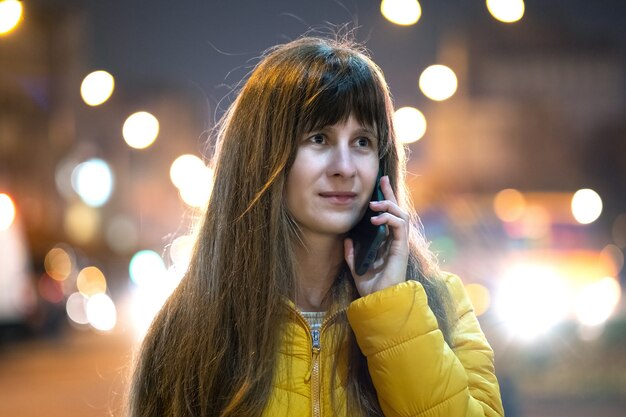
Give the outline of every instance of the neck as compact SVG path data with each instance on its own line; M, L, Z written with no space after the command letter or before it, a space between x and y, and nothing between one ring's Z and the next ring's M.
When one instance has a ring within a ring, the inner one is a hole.
M296 306L304 311L324 311L328 309L330 300L328 296L344 257L343 239L337 236L321 235L303 236L302 243L298 243L294 249L297 262L297 273Z

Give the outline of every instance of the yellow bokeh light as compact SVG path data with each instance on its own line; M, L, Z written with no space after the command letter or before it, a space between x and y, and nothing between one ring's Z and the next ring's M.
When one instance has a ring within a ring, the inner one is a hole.
M427 125L425 117L418 109L411 107L404 107L395 111L393 118L394 128L398 140L403 143L412 143L422 138L426 131Z
M584 224L588 224L593 222L598 219L602 212L603 205L601 197L594 191L590 189L580 189L574 195L571 204L572 213L577 222Z
M417 0L382 0L380 8L383 16L390 21L398 25L407 26L417 23L421 16L421 6Z
M100 217L97 210L83 204L77 203L69 207L65 214L64 223L64 229L66 233L72 240L78 244L88 244L97 236L100 226Z
M472 283L465 286L466 291L474 307L475 313L478 316L484 314L488 309L491 303L491 298L489 290L485 286L476 283Z
M23 9L21 1L13 0L6 0L4 1L0 1L0 35L4 35L9 33L16 28L22 17L23 13Z
M506 189L497 193L494 199L494 210L499 219L505 222L513 222L519 220L523 215L526 204L524 196L520 191L513 189Z
M68 278L72 271L72 260L69 254L63 249L59 247L55 247L46 254L44 261L44 267L48 275L56 281L63 281Z
M505 23L511 23L519 21L523 17L525 10L525 5L523 0L486 0L487 7L491 15L498 20Z
M15 219L16 211L14 203L10 196L4 193L0 193L0 231L9 229L13 223Z
M429 98L436 101L442 101L451 97L457 91L458 81L456 75L453 70L446 66L442 65L431 65L423 71L419 78L419 87L423 94Z
M124 139L129 146L136 149L144 149L151 145L157 138L159 131L159 123L156 117L149 113L141 111L133 114L127 118L123 126L123 135Z
M100 70L91 73L86 76L81 84L81 95L85 103L91 106L97 106L107 101L113 93L114 87L114 77L106 71Z
M106 292L107 285L104 274L96 267L91 266L83 269L79 272L76 283L79 292L84 296L88 298L98 294L102 294Z

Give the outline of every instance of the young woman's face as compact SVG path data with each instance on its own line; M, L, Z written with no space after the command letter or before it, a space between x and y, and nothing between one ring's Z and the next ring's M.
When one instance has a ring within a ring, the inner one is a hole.
M287 177L286 190L286 199L289 212L298 223L305 234L326 234L337 235L346 233L357 224L370 200L379 167L377 136L371 128L362 125L351 115L347 120L304 135L298 139L298 149L294 163Z

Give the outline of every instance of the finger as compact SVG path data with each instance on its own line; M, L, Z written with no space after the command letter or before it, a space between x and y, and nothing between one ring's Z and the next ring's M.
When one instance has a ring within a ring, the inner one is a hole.
M399 217L408 222L409 220L409 214L395 203L389 200L385 200L381 201L371 201L370 206L373 211L380 212L387 212Z
M390 176L386 175L382 177L381 176L380 184L381 190L385 199L389 200L396 204L397 204L397 201L395 195L391 186L389 177Z
M386 224L390 229L393 236L394 240L406 240L408 235L408 225L407 221L388 212L385 212L371 218L371 224L377 225Z

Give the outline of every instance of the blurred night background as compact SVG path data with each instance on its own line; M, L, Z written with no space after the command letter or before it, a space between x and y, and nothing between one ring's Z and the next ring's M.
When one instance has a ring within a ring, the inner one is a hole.
M410 149L409 178L413 200L442 268L463 277L482 325L496 352L496 368L508 417L626 416L626 324L624 254L626 247L626 1L622 0L385 0L264 0L99 1L95 0L0 0L0 416L120 416L129 362L152 316L183 275L193 240L194 226L210 191L211 172L206 163L213 145L211 130L233 99L237 86L267 48L303 35L352 31L384 71L394 97L396 128Z

